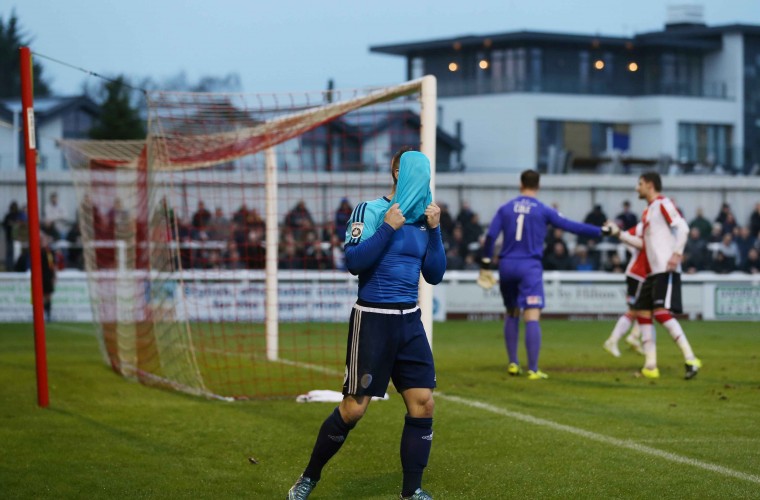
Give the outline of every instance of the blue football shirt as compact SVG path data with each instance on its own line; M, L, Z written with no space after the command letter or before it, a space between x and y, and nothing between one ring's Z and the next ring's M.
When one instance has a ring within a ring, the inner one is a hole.
M423 219L413 223L409 223L394 231L390 225L382 222L391 203L387 197L382 198L359 204L354 210L347 226L345 243L347 268L354 274L359 275L359 299L375 303L417 303L420 271L428 283L437 284L442 280L446 265L445 252L441 239L440 226L434 229L429 228Z

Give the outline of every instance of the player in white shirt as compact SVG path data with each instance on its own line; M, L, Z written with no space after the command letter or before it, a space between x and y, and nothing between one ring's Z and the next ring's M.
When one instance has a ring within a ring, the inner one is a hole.
M627 290L626 301L629 310L619 318L609 337L603 344L603 348L615 357L620 357L620 351L618 347L618 343L625 333L631 331L625 340L630 347L640 354L644 353L639 339L640 333L639 326L636 320L638 312L634 307L640 291L647 277L648 265L646 258L646 252L641 251L642 244L643 224L639 223L627 231L622 233L616 225L608 221L605 227L610 227L610 234L617 237L630 248L632 255L625 270Z
M684 355L686 372L685 379L692 379L702 365L701 361L696 357L680 324L671 314L682 312L681 297L680 265L689 229L687 224L670 199L661 195L662 182L658 172L646 172L639 177L637 190L640 199L647 199L648 205L642 216L643 232L643 248L649 268L646 279L634 306L638 313L637 320L640 326L642 345L645 356L645 363L641 371L642 375L648 378L658 378L660 374L657 366L656 340L652 317L665 327Z
M66 209L58 203L58 196L57 192L52 192L49 197L49 201L45 206L45 224L54 239L61 239L65 237L66 225L69 221Z

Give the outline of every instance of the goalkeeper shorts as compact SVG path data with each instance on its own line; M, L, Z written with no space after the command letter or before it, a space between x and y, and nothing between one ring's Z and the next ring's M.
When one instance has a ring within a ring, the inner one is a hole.
M353 307L350 317L343 394L359 396L382 396L386 393L390 379L399 392L409 388L435 388L436 384L433 357L421 320L420 308L415 304L385 304L369 303L359 300Z
M500 288L505 308L509 309L518 307L522 309L533 308L544 309L545 301L543 282L543 269L541 261L536 259L502 259L499 264L500 280Z

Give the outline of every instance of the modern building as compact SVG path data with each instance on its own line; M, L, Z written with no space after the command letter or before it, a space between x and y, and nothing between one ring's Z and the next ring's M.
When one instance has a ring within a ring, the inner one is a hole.
M444 129L457 130L464 145L463 162L470 171L514 171L536 167L544 171L625 172L632 167L655 166L679 171L755 173L760 167L760 26L738 24L707 27L702 21L702 9L688 6L670 10L665 30L625 37L523 31L473 35L370 47L371 52L405 57L407 80L430 74L438 78L439 120Z

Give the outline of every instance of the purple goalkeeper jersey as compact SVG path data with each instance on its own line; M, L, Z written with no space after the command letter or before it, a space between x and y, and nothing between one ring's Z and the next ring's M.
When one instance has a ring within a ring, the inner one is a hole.
M500 254L500 260L509 259L542 259L544 250L544 242L547 230L547 223L566 231L591 237L598 237L602 234L599 227L566 219L555 210L533 197L521 195L509 201L500 207L491 222L487 235L483 251L483 257L492 258L494 244L500 233L504 234L502 248Z

